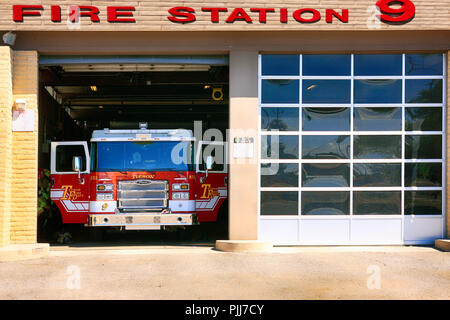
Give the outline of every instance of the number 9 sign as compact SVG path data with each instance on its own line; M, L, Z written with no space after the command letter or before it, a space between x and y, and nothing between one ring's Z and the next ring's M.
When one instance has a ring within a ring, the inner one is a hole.
M382 14L380 16L380 20L384 22L405 23L409 21L414 17L415 13L415 7L411 0L380 0L376 2L376 5L380 10ZM393 8L389 6L394 3L402 5L398 8Z

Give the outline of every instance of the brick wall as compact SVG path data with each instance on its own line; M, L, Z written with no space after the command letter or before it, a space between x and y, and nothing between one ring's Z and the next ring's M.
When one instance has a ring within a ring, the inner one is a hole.
M12 53L9 47L2 46L0 49L0 144L1 148L0 159L0 247L10 244L10 231L11 183L11 155L12 143L11 122L12 112L11 114L12 102Z
M94 5L100 9L100 23L91 23L88 18L81 18L81 30L90 31L113 30L133 31L200 30L324 30L367 30L377 26L373 24L376 11L374 11L376 0L311 0L305 1L279 0L254 0L238 1L234 0L182 1L173 0L165 1L158 0L120 1L116 0L104 1L88 1L84 0L64 1L42 0L26 1L26 4L41 4L45 7L42 13L42 17L26 17L23 23L17 23L12 21L12 4L25 4L19 1L0 0L0 30L68 30L67 19L68 5ZM404 25L389 25L383 23L373 30L448 30L450 26L450 0L429 1L425 0L412 0L416 9L416 14L412 21ZM133 13L137 23L108 23L106 18L107 14L106 6L134 6L137 10ZM178 6L188 6L195 9L196 21L191 23L181 24L174 23L168 20L168 9ZM292 14L297 8L316 8L321 14L321 19L316 23L298 23L293 19ZM326 8L337 10L340 14L340 9L349 9L349 23L343 23L336 21L330 24L325 21L325 12ZM224 22L235 7L243 7L254 22L237 21L231 24ZM228 11L219 14L220 19L218 23L211 23L211 13L201 11L201 7L226 7ZM249 8L276 8L276 13L267 13L267 23L259 23L257 12L250 12ZM60 4L62 8L62 22L58 23L50 22L50 5ZM280 23L279 8L288 8L289 23Z
M13 144L12 149L12 177L13 181L12 190L12 202L15 205L11 207L11 243L35 243L36 239L37 185L38 132L38 111L37 107L38 97L38 61L37 52L33 51L14 51L13 78L13 95L14 99L26 99L27 103L27 109L35 110L35 127L34 132L13 132L12 137Z

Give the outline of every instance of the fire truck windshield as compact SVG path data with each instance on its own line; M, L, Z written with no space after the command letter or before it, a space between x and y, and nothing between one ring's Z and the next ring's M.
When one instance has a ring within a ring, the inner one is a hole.
M98 142L92 144L93 162L94 171L103 172L110 171L189 171L193 169L193 164L191 142L181 141L129 141L125 142Z

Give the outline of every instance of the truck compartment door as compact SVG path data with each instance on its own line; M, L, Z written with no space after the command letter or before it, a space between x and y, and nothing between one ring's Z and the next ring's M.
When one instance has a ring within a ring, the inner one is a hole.
M64 223L87 223L89 210L90 161L90 159L87 142L82 141L78 142L51 142L51 177L52 181L51 194L51 198L59 208ZM74 157L81 157L80 173L73 170L73 161Z
M227 181L228 176L227 173L228 169L227 162L227 144L223 142L209 141L200 141L196 153L196 211L198 214L198 221L200 222L217 220L217 215L222 204L227 197L228 190ZM211 170L206 171L206 160L208 156L213 156L213 165Z

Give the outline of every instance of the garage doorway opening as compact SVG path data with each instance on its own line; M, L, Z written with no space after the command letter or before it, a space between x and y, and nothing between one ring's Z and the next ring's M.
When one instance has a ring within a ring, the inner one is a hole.
M67 142L74 141L86 141L88 150L92 148L91 141L94 131L105 130L139 130L145 123L148 130L191 130L197 140L204 140L206 131L214 129L225 139L229 121L229 69L227 56L135 56L131 57L61 56L40 56L39 136L39 165L41 178L50 172L51 154L51 143L57 141ZM105 228L85 228L83 224L65 223L58 221L53 200L49 211L53 211L39 223L38 238L44 241L73 241L93 240L88 234L93 230L107 230L104 239L124 242L136 240L200 240L211 241L228 238L228 208L226 199L222 199L216 222L208 221L193 227L172 228L174 232L160 231L123 231L123 227ZM87 216L89 206L94 205L91 198L79 207ZM48 177L49 184L56 183ZM71 235L64 236L65 231ZM200 193L203 189L194 192Z

